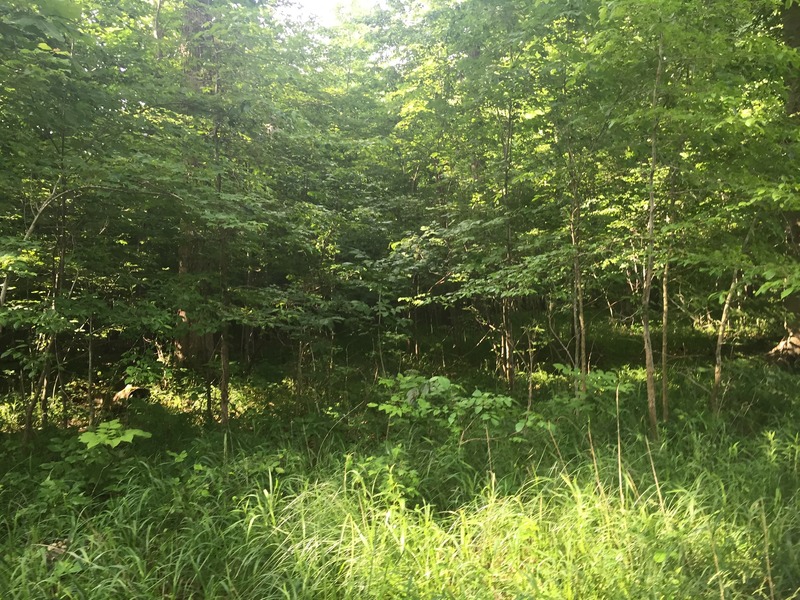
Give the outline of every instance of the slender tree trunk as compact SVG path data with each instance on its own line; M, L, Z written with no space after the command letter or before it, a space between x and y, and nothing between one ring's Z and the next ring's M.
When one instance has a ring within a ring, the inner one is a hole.
M648 415L651 435L654 439L658 439L658 421L656 405L655 374L655 369L652 344L649 325L649 317L647 309L642 309L646 311L643 317L643 333L646 368L646 383L648 410ZM645 295L649 296L649 290L645 288Z
M533 393L534 389L533 382L534 365L535 347L533 339L533 334L531 329L527 329L526 334L528 346L527 352L528 356L527 374L528 376L527 397L527 411L530 412L533 402Z
M210 425L214 422L213 409L213 395L212 384L210 374L206 373L205 376L205 387L206 399L205 416L206 424Z
M506 226L506 252L505 261L507 265L512 265L514 260L514 238L512 224L509 217L513 210L511 203L511 183L512 161L514 145L515 113L513 100L507 104L503 128L502 141L504 165L502 188L503 206L506 212L507 221ZM506 296L501 299L501 352L503 372L507 384L510 390L514 389L516 378L516 362L515 358L516 344L513 328L513 298Z
M44 355L41 371L36 386L31 390L31 394L26 404L24 428L26 440L31 440L33 433L33 429L34 411L37 403L40 399L43 392L46 391L51 352L54 344L54 338L52 335L44 340L41 336L39 341L47 343L37 345L40 349L44 346L42 351Z
M43 409L43 423L46 418L46 399L50 360L56 339L55 334L39 335L41 343L37 345L37 349L43 352L42 368L38 382L30 397L26 408L25 421L25 438L31 438L33 427L33 415L37 402ZM59 297L63 278L65 257L64 230L65 209L62 202L58 223L58 242L54 251L51 281L50 308L55 312L57 299ZM63 176L59 176L48 197L36 210L23 238L26 242L32 235L38 220L47 208L55 201L59 199L63 200L70 190L57 193L56 190L63 180ZM8 288L9 276L6 274L0 296L0 307L5 301L5 294ZM63 137L61 151L63 157Z
M572 298L572 326L574 347L571 351L572 362L575 369L578 369L580 364L579 360L580 350L580 333L578 313L578 308L576 278L575 279L576 271L575 267L576 263L573 257L573 275Z
M252 366L253 354L253 343L254 329L252 326L242 324L240 331L240 355L246 370L249 373ZM249 290L254 285L251 253L248 249L246 252L247 267L246 274L246 286Z
M229 382L230 374L229 347L227 331L223 331L221 336L220 353L221 368L220 383L220 421L223 426L227 426L229 419Z
M501 330L501 348L502 366L504 375L509 388L513 390L515 383L516 376L515 353L515 348L516 344L514 336L512 317L513 307L511 298L503 298L501 302L501 317L502 321Z
M578 331L579 345L579 365L581 376L581 388L582 392L586 393L586 381L589 368L587 350L587 335L584 305L584 289L582 277L582 268L580 262L580 257L576 255L576 283L575 290L577 305Z
M651 161L648 185L649 194L645 267L643 277L642 312L643 335L646 369L646 381L648 412L651 434L654 439L658 439L658 421L656 405L655 368L650 328L650 304L652 284L654 276L655 242L654 228L656 207L655 198L655 175L658 163L657 146L657 136L659 125L659 118L655 115L651 136ZM656 76L652 97L652 110L656 110L659 103L658 97L663 67L663 34L658 43L658 60Z
M63 380L61 375L59 372L59 388L61 397L62 411L62 426L66 429L69 425L70 422L69 417L69 398L65 390Z
M377 340L376 338L377 346L377 354L378 362L376 366L376 373L380 373L381 378L386 376L386 371L383 353L383 326L382 315L383 311L382 302L382 292L379 292L378 302L377 325Z
M569 184L571 197L570 218L570 237L573 254L572 268L573 274L573 325L575 340L574 363L580 374L579 388L584 394L587 388L586 380L588 373L588 366L586 336L586 327L584 307L584 288L582 274L582 241L581 237L582 215L582 198L580 188L580 179L577 164L569 141L567 150L568 158Z
M220 335L220 423L226 428L229 421L229 390L230 368L228 326L225 322ZM219 263L220 267L219 278L221 293L221 301L223 305L227 304L227 257L228 233L224 228L220 230L220 248ZM222 178L220 161L221 157L221 123L217 120L214 126L213 134L214 144L214 161L220 170L217 174L214 181L214 187L217 197L221 202ZM218 70L214 76L214 95L220 95L220 81ZM215 63L218 61L216 43L214 47Z
M732 279L724 302L723 309L717 332L717 340L715 348L715 363L714 378L709 403L709 407L714 414L718 414L720 409L719 394L722 378L722 349L729 320L729 316L733 300L735 297L741 270L737 267L732 270ZM757 218L753 221L746 235L742 245L742 252L744 252L755 229Z
M162 38L161 21L160 19L163 2L163 0L156 0L156 5L154 17L153 31L153 35L156 41L157 47L157 58L160 59L163 57L161 43Z
M45 364L42 370L37 384L27 402L25 416L25 440L31 440L33 433L33 424L35 407L42 390L46 386L47 374L47 364Z
M304 364L305 346L305 342L301 339L298 343L297 365L296 370L295 392L298 396L302 394L304 382Z
M581 222L581 201L575 174L571 174L572 202L570 217L570 235L573 253L572 269L573 273L573 325L575 341L574 363L580 374L580 390L586 392L586 376L588 372L586 345L586 329L584 309L584 299L582 275L580 226ZM570 153L570 162L573 162L571 151Z
M93 317L90 316L89 321L88 354L87 392L87 398L89 406L89 426L91 427L95 425L96 415L94 397L94 391L93 380L94 376L93 353L93 338L94 334L93 325Z
M575 341L573 363L580 373L580 379L575 389L585 394L587 390L588 362L586 337L586 324L584 310L584 288L582 274L582 214L583 202L580 173L570 137L569 126L566 126L563 137L566 143L568 162L569 190L571 195L569 222L570 234L573 256L572 265L573 277L572 300L574 337ZM567 19L566 27L569 32L573 34L576 25L572 19ZM568 94L565 82L561 88L564 95Z
M40 399L40 407L42 428L47 428L49 424L49 405L47 389L45 388ZM58 383L58 379L56 375L56 379L53 381L51 398L55 398L56 391Z
M50 424L50 412L54 407L59 394L62 393L62 372L59 362L57 345L54 342L53 351L54 358L56 365L56 369L49 397L43 396L41 405L42 419L42 425L44 429Z
M661 356L662 360L661 365L661 383L662 385L661 396L662 420L665 422L669 420L668 373L668 336L669 314L668 298L669 286L669 262L667 258L665 261L662 277L662 333Z
M720 409L719 397L719 393L722 377L722 351L731 305L737 289L739 277L739 272L737 268L733 270L731 283L725 299L722 314L718 328L716 345L715 350L715 360L714 379L710 399L710 408L713 414L718 414Z

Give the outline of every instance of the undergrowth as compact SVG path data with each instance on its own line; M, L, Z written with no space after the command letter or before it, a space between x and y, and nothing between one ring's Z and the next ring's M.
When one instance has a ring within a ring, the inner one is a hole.
M8 458L0 489L0 595L4 599L70 598L102 599L133 598L347 599L436 598L470 599L747 598L787 599L800 597L800 439L790 421L745 434L725 421L678 415L659 442L650 442L614 411L554 406L543 407L534 426L511 427L514 435L469 439L449 431L456 421L441 417L441 433L408 417L387 427L369 427L380 415L310 420L292 425L246 421L226 432L201 432L181 450L153 449L154 439L117 440L127 432L114 425L101 430L101 436L54 435L47 452L31 456L3 441ZM465 394L460 397L507 409L494 396ZM442 416L423 404L431 424Z

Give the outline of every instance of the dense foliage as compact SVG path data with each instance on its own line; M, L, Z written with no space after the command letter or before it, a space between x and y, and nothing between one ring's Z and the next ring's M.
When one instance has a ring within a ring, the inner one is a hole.
M798 595L798 408L791 369L800 352L800 136L800 4L779 0L392 0L330 28L303 19L282 0L8 0L0 6L0 419L5 542L0 547L0 587L21 597L298 597L789 598Z

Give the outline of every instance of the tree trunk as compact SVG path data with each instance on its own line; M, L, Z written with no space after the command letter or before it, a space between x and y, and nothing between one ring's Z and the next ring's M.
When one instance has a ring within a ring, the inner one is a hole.
M732 272L732 280L727 293L724 303L717 334L717 340L715 350L715 363L714 378L709 403L709 407L714 414L718 414L720 409L719 398L719 390L721 386L722 374L722 348L729 319L729 315L733 300L737 290L740 273L738 265ZM746 249L750 239L755 229L757 218L753 221L746 235L742 245L742 254Z
M94 370L93 361L93 337L94 333L93 326L93 318L90 316L89 323L88 354L87 392L87 398L89 405L89 426L91 427L95 425L96 415L94 398L93 375Z
M533 396L534 388L533 381L535 349L535 345L533 339L533 332L529 327L526 331L527 343L528 344L527 353L528 362L527 367L528 374L527 399L527 411L530 412L533 402Z
M668 295L669 289L668 285L669 267L669 263L666 259L662 276L662 315L661 374L661 379L662 387L661 394L662 420L665 422L669 420L668 375L668 332L669 318Z
M54 342L54 337L51 335L43 349L44 358L41 371L36 386L31 390L31 394L26 405L24 429L24 436L26 440L31 440L33 432L33 415L37 402L40 401L41 393L46 392L47 382L47 378L49 370L50 357ZM44 342L41 336L39 341ZM37 347L42 348L41 343Z
M800 357L800 294L792 293L784 301L786 335L769 353L770 357L784 361L796 362ZM800 49L800 4L795 1L783 10L783 25L784 41L787 46L795 50ZM786 79L787 95L785 107L787 115L796 117L800 112L800 72L794 72ZM784 212L784 216L787 222L786 228L790 254L797 260L800 249L800 215L796 212Z
M211 0L195 0L187 3L182 28L184 47L184 70L186 87L200 93L212 82L213 72L209 67L213 62L211 51L210 38L205 32L206 27L212 22L213 18L209 11ZM212 364L215 354L214 335L208 332L198 333L190 307L181 307L178 311L178 317L185 325L182 336L174 341L176 363L202 370L204 378L210 381L211 377L207 371L214 368ZM187 217L182 223L177 249L179 281L202 270L205 266L198 258L198 236L195 226ZM211 133L214 144L213 157L217 163L219 138L218 124ZM207 157L186 156L188 167L193 167L195 163L207 163ZM219 180L217 176L210 183L218 192ZM192 115L192 110L188 105L184 108L188 114ZM162 35L160 26L153 34ZM204 294L210 293L209 289L203 289Z
M157 57L159 60L163 58L161 41L163 36L160 17L163 4L163 0L156 0L156 4L153 27L153 35L157 45Z
M508 216L513 213L513 207L511 201L511 179L515 129L515 112L513 99L508 104L505 108L505 121L503 125L502 141L504 165L502 189L503 205L506 212L506 264L510 266L514 261L514 237L512 223ZM504 377L510 390L514 389L516 378L516 342L513 329L513 299L507 295L501 301L502 320L501 331L501 347Z
M659 125L659 118L655 115L651 136L651 161L648 185L649 194L645 267L643 277L642 312L643 335L646 369L646 381L648 413L651 435L654 439L658 439L658 421L656 404L655 369L650 328L650 305L652 282L654 277L655 239L654 231L656 206L655 199L655 175L657 168L657 136ZM655 83L653 89L651 106L654 111L658 106L659 100L658 96L662 74L663 64L663 34L658 43L658 62Z
M213 410L213 395L212 384L210 376L207 372L205 378L205 392L206 396L205 419L207 425L211 425L214 421Z
M229 419L229 381L230 371L228 335L224 330L221 336L220 351L221 370L220 379L220 421L223 426L227 426Z
M59 385L59 391L61 396L62 412L62 426L65 430L69 425L70 421L69 416L69 398L64 388L63 382L60 372L58 379Z
M710 408L713 414L718 414L720 409L719 398L719 390L721 385L722 373L722 351L731 305L736 292L739 278L738 268L733 270L732 279L728 292L726 296L718 329L717 340L715 350L715 362L714 379L710 399Z
M784 41L786 45L793 49L800 49L800 3L794 1L791 5L785 8L783 14L783 25ZM800 73L793 73L786 81L787 91L786 110L787 114L791 116L800 113Z
M516 376L515 355L515 344L512 319L512 302L510 298L502 298L501 352L503 373L510 390L513 390L515 383Z
M582 277L581 234L582 203L579 176L575 159L572 149L568 146L569 173L571 198L570 219L570 236L573 253L573 324L575 343L574 365L580 371L580 391L585 393L587 388L586 380L588 373L585 315L584 310L584 289Z

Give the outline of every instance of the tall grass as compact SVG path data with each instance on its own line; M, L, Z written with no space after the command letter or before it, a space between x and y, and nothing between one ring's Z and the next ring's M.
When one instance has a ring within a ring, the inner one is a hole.
M0 490L0 501L7 510L0 524L0 596L4 599L63 598L242 598L372 599L411 598L539 599L644 598L800 598L800 502L798 495L798 439L780 431L744 439L724 430L700 434L691 428L675 431L656 448L633 436L617 448L615 436L594 435L593 442L578 428L567 446L543 433L523 445L496 449L494 462L506 456L497 473L489 472L467 448L398 439L391 443L347 444L339 435L329 435L323 448L263 442L241 433L232 440L211 435L201 438L184 454L171 454L169 460L126 458L101 490L61 473L54 489L53 471L34 467L9 471Z

